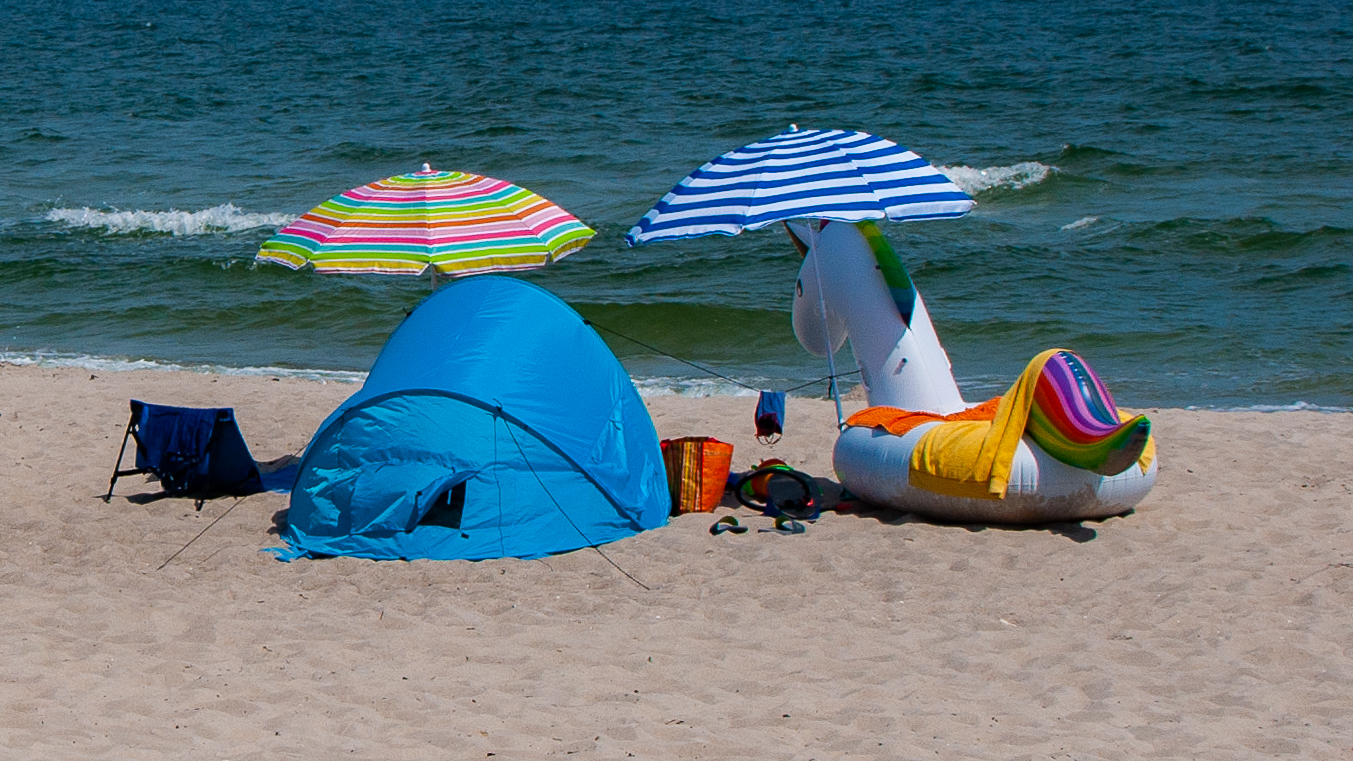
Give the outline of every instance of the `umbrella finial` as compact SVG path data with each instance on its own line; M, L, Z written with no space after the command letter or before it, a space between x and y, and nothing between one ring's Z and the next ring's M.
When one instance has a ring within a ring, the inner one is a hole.
M424 162L422 165L422 172L430 172L432 171L430 163Z

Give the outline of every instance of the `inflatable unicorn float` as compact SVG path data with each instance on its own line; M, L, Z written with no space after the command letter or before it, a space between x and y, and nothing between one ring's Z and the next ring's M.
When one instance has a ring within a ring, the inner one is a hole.
M1148 419L1119 412L1096 373L1073 352L1054 348L1037 355L1005 395L973 406L964 401L922 299L897 254L873 222L828 223L818 232L794 223L788 229L805 257L795 289L792 324L801 346L821 357L850 341L870 406L847 419L832 454L839 483L866 501L950 521L1021 524L1103 518L1128 512L1145 496L1154 482L1158 467Z
M832 455L837 476L844 488L869 502L956 522L1023 524L1102 518L1128 512L1154 484L1158 464L1147 418L1122 414L1093 370L1073 352L1055 348L1037 355L1005 395L976 405L964 402L924 305L899 257L872 220L902 221L962 217L975 205L971 198L917 154L875 135L847 130L801 130L793 125L787 131L718 156L680 181L625 235L629 245L715 234L734 235L783 221L804 258L795 290L792 324L800 344L811 353L828 358L841 431ZM832 356L849 338L870 406L841 422Z

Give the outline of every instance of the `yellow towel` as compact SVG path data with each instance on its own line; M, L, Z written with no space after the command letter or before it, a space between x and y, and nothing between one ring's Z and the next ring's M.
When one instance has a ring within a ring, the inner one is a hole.
M941 424L926 432L913 450L908 468L911 485L945 495L989 499L1004 499L1016 449L1023 435L1033 402L1036 385L1046 361L1062 348L1045 350L1031 360L1020 377L1001 400L991 423L976 421Z
M1148 470L1156 455L1156 448L1154 434L1149 435L1141 454L1138 459L1137 464L1144 475ZM1120 420L1125 422L1133 417L1133 416L1119 409L1119 416Z
M1036 356L1008 392L1001 398L992 421L943 422L923 434L912 452L909 465L909 479L913 486L951 496L984 499L1004 499L1016 451L1023 435L1033 403L1035 388L1047 360L1062 349L1049 349ZM1156 450L1153 435L1148 441L1137 463L1145 473L1155 456ZM1120 418L1126 421L1132 417L1120 411Z
M992 428L990 421L943 422L924 433L912 452L909 467L909 482L913 486L944 495L977 499L1000 499L1003 495L989 493L989 478L978 478L974 471L983 444Z

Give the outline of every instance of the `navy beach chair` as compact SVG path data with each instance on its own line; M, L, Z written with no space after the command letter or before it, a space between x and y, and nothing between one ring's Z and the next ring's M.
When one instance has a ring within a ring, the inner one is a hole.
M158 477L164 492L170 496L191 496L196 498L196 506L200 511L203 499L224 495L240 496L262 492L264 488L257 464L251 455L236 422L232 408L188 408L157 405L130 400L131 414L104 503L110 502L117 479L128 475L151 473ZM135 439L137 452L134 469L120 470L128 437Z

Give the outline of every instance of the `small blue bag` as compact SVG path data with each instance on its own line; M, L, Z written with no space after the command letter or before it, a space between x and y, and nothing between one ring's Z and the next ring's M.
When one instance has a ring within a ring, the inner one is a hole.
M769 391L761 391L759 397L755 415L756 437L762 444L774 444L780 439L783 429L786 396L785 392Z

